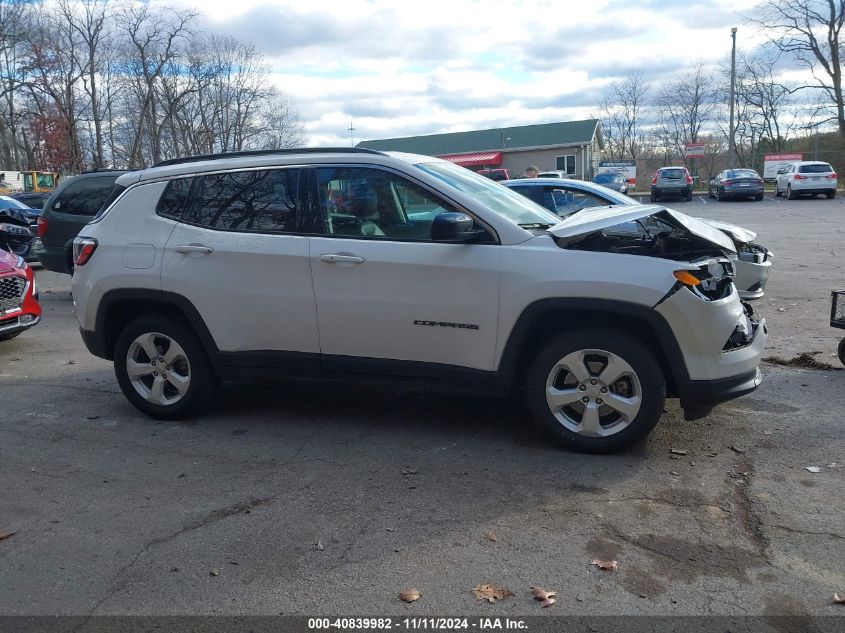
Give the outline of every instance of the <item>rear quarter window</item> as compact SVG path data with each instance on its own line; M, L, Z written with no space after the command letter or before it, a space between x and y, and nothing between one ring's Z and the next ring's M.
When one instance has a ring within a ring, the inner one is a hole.
M182 219L187 212L190 200L190 194L195 179L192 177L187 178L180 178L172 180L168 183L158 203L156 210L157 214L166 217L173 219Z

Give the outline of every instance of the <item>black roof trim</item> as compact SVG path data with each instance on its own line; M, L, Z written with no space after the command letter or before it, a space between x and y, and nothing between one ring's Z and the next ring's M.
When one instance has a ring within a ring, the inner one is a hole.
M192 156L161 161L152 166L157 167L212 160L242 157L299 154L316 154L339 153L367 154L384 155L384 152L372 149L352 147L343 147L341 148L303 148L287 149L265 150L256 150L232 152L226 152L214 154Z

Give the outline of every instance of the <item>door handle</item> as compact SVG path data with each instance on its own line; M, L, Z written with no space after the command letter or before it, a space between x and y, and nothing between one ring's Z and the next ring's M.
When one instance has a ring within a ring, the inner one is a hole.
M329 254L325 254L320 256L321 261L329 263L341 263L360 264L365 263L365 259L360 257L347 255Z
M213 249L210 247L194 244L189 244L185 245L180 245L175 247L174 249L177 253L184 254L191 254L195 253L200 254L209 254L213 252Z

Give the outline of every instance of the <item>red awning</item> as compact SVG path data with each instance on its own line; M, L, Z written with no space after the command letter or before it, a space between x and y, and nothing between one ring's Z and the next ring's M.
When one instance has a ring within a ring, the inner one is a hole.
M442 159L466 167L471 166L502 165L502 152L487 152L485 153L455 154L451 155L443 155L438 157Z

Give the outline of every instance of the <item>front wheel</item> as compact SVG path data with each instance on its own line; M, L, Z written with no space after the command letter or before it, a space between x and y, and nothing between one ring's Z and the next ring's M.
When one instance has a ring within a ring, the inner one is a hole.
M0 342L5 341L7 341L15 338L20 335L23 331L24 330L19 330L11 333L1 334L0 335Z
M197 414L209 405L218 383L202 345L192 330L182 323L166 315L155 314L138 318L127 325L119 335L114 352L114 364L117 380L125 396L141 412L158 419L182 419Z
M544 346L531 363L527 373L524 388L527 404L534 420L562 446L573 450L596 453L612 453L628 448L645 438L653 429L661 417L666 395L665 377L660 365L649 348L637 339L610 330L592 329L573 331L560 335Z

